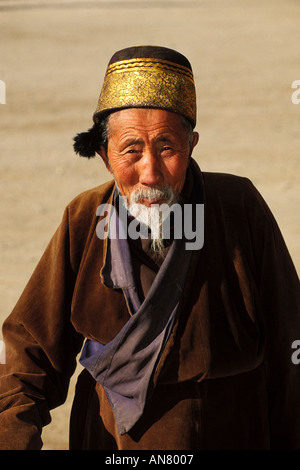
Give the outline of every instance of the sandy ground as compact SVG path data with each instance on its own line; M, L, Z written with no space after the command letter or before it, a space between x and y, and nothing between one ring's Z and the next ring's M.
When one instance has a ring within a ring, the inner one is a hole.
M264 196L277 219L298 271L300 266L299 220L300 106L292 103L292 82L300 78L300 30L299 25L300 5L298 0L150 1L48 1L0 1L0 79L6 83L6 104L0 104L1 237L0 294L1 302L0 325L12 309L61 218L65 206L75 195L106 180L108 176L100 160L88 161L75 156L72 149L72 138L76 133L89 128L108 60L117 49L138 44L157 44L175 48L187 55L193 66L198 93L198 126L200 141L194 155L203 170L228 172L249 177ZM68 421L74 386L73 378L67 403L52 412L52 422L43 433L44 449L68 449Z

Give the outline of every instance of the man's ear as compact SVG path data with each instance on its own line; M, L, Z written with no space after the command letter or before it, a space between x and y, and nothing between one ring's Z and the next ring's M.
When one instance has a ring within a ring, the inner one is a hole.
M191 149L192 151L197 144L199 140L199 133L197 132L193 132L193 137Z
M199 140L199 134L197 132L193 132L193 137L192 141L190 145L190 147L189 160L192 156L193 150L194 148L197 144Z
M104 146L100 146L100 149L96 151L102 159L108 171L112 174L112 172L109 161L107 154L107 151L105 147Z

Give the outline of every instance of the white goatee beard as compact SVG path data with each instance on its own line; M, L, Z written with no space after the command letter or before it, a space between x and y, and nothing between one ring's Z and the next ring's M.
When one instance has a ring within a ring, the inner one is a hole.
M151 231L151 256L158 259L164 258L165 254L164 237L163 239L162 225L170 213L169 207L176 202L176 197L171 186L165 186L158 188L143 188L133 191L130 197L130 202L126 204L128 212L139 222L149 227ZM148 207L138 202L144 199L161 202L158 204L153 204L149 207Z

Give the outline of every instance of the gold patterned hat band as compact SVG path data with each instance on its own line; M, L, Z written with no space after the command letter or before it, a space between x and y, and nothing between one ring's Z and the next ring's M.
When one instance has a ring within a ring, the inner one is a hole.
M115 110L133 107L147 107L165 109L182 115L189 119L194 128L196 121L196 97L193 73L189 62L183 55L171 49L154 46L139 46L121 50L114 54L108 66L103 85L94 115L94 122L98 121L103 115Z

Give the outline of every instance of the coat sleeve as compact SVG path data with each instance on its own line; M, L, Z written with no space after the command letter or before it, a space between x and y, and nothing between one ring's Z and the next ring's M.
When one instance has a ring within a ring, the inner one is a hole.
M293 360L294 346L300 339L300 290L299 279L284 240L272 213L261 196L254 188L255 203L253 199L248 211L255 217L250 223L252 232L253 248L253 253L256 266L260 317L262 322L263 340L265 351L265 369L269 409L270 443L272 449L300 449L300 364Z
M71 255L68 217L68 209L66 209L61 225L54 235L13 311L3 324L3 336L6 352L6 363L0 365L0 449L17 450L40 449L42 445L41 434L42 427L48 424L51 420L49 411L65 401L70 378L76 367L76 356L81 346L81 338L75 331L70 322L71 302L75 278L75 273Z

